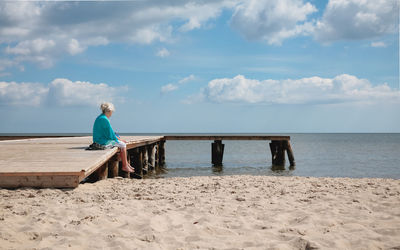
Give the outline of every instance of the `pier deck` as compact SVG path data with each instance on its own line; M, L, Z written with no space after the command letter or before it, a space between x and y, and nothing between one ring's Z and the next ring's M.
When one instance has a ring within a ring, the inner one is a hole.
M75 137L45 138L20 140L0 141L0 187L10 188L31 186L32 187L77 187L81 181L103 165L119 152L117 148L102 150L84 150L92 141L92 137ZM155 143L161 140L164 136L126 136L122 138L128 142L127 145L128 149L150 144Z
M77 187L81 181L88 177L98 180L118 176L140 178L144 175L158 170L165 165L165 142L169 140L209 140L214 141L211 145L211 161L214 165L222 166L224 147L223 140L269 140L273 166L285 167L285 152L287 152L291 167L295 166L294 159L289 136L276 135L272 136L264 135L171 135L163 136L125 136L121 138L127 141L127 159L135 169L135 173L131 174L120 171L120 157L117 148L102 150L84 150L92 141L92 136L79 137L42 138L0 141L0 188L35 187L72 188Z

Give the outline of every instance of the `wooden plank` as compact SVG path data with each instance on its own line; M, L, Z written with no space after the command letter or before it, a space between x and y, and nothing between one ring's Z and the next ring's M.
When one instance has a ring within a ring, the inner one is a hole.
M290 136L274 136L248 135L168 135L163 138L166 140L217 140L290 140Z
M39 175L37 176L32 175L28 176L0 176L0 183L2 188L14 188L25 187L46 188L50 188L54 187L61 188L74 188L78 186L81 180L80 180L79 176L75 175L63 175L51 176Z
M117 148L102 150L88 151L84 149L92 142L92 137L42 138L21 140L5 141L0 141L0 187L17 187L24 186L47 187L72 187L97 170L100 171L104 178L105 172L98 169L105 165L118 152ZM134 145L154 143L163 138L162 136L128 136L122 138L127 141L129 146Z
M163 137L156 137L158 138L154 138L145 140L139 140L127 143L127 148L128 150L134 148L150 145L155 143L163 139Z

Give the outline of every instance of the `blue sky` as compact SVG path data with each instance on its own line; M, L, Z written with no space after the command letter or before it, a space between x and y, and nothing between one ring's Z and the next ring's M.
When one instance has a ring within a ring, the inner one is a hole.
M148 133L235 133L352 132L400 132L399 49L399 3L395 0L372 1L340 0L321 1L283 0L159 1L93 1L79 2L57 1L0 1L0 110L2 114L0 133L91 133L93 122L99 112L99 102L110 101L116 105L116 111L111 119L114 129L119 132Z

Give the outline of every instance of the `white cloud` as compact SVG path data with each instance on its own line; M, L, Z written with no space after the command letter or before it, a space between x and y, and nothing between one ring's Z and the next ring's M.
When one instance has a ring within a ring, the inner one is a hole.
M279 45L286 39L298 36L314 36L318 41L325 42L330 42L340 40L346 40L369 39L378 37L398 31L399 0L329 0L321 18L318 20L311 19L310 15L317 11L316 7L309 2L302 0L249 0L247 1L241 1L234 9L234 13L231 20L231 26L240 32L243 36L249 40L260 40L265 41L271 44Z
M68 49L67 47L68 52L72 55L78 54L83 52L86 48L80 45L80 43L75 39L70 39L70 42L68 44Z
M42 104L43 100L46 96L48 92L48 88L44 87L42 84L34 83L27 83L5 82L0 82L0 105L20 105L37 106Z
M58 53L56 46L55 48L56 43L52 40L45 40L40 38L33 40L28 40L18 43L15 47L7 46L5 49L5 53L9 55L13 55L15 60L16 64L23 61L28 61L32 62L37 63L42 67L47 68L53 65L53 54Z
M191 81L195 80L197 78L192 74L190 75L189 76L182 79L177 82L180 84L184 84Z
M264 40L271 44L280 45L284 39L296 36L310 34L313 30L312 22L307 22L307 16L317 11L315 7L309 3L305 3L301 0L247 0L249 1L244 1L236 7L231 22L231 26L245 36L248 40Z
M172 84L172 83L165 85L161 87L161 92L162 94L177 90L178 89L181 87L179 86L187 83L196 79L196 77L192 74L187 77L185 77L179 80L177 84Z
M74 82L70 80L61 78L53 80L48 86L37 83L0 82L0 105L17 105L36 106L45 104L63 106L88 106L97 105L104 101L113 101L117 96L118 89L110 86L104 83L96 84L88 82L76 81Z
M211 21L219 17L224 10L232 10L231 26L249 40L263 40L270 44L280 45L285 39L306 35L313 36L319 41L326 42L344 39L365 39L374 38L397 31L398 0L330 0L320 20L313 20L311 15L317 11L315 6L305 0L208 0L200 1L182 0L178 1L156 0L147 1L6 1L0 1L0 45L5 48L0 54L4 58L3 53L13 62L13 67L21 66L25 62L32 62L44 67L50 67L64 54L77 55L92 46L106 45L111 43L148 44L156 42L171 42L177 32L186 32L208 26ZM162 52L160 56L168 54Z
M357 102L391 101L400 102L400 91L390 88L386 83L374 86L367 79L360 79L351 75L344 74L331 78L312 77L294 80L290 79L284 80L274 80L270 79L261 81L253 79L248 79L241 75L231 78L214 79L208 83L202 94L207 99L214 102L264 103L265 104L308 104L313 103L317 104L328 103Z
M371 47L377 47L375 48L382 47L387 47L387 46L384 42L380 41L381 42L373 42L371 43Z
M190 0L170 1L152 0L148 1L61 1L57 2L51 1L34 1L30 2L22 1L0 1L0 44L7 45L6 53L11 56L18 64L28 61L36 63L43 67L51 67L58 58L65 54L75 55L84 52L88 47L93 46L105 45L110 43L149 44L155 42L168 42L172 40L172 34L174 30L185 32L203 27L210 20L218 17L224 8L231 8L236 0L207 0L196 3ZM175 23L180 23L179 27Z
M163 49L158 50L156 54L157 56L162 58L167 57L171 54L170 53L166 48L161 48Z
M321 19L316 26L315 36L319 41L328 42L340 40L368 39L378 37L389 33L393 33L397 31L398 27L399 1L395 0L330 0Z
M50 103L54 103L63 106L67 106L76 105L80 106L93 105L97 105L104 101L113 101L117 93L117 89L108 85L104 83L96 84L88 82L76 81L74 82L70 80L66 79L59 78L52 81L49 86L49 90L48 99Z
M167 93L178 89L178 86L173 84L168 84L161 87L161 93Z

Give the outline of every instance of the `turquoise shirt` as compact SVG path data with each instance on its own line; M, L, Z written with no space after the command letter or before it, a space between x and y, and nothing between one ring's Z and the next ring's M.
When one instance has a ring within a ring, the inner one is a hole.
M107 145L113 142L118 142L118 138L116 136L112 128L109 120L105 114L100 114L96 119L93 126L93 142L95 142L102 145Z

